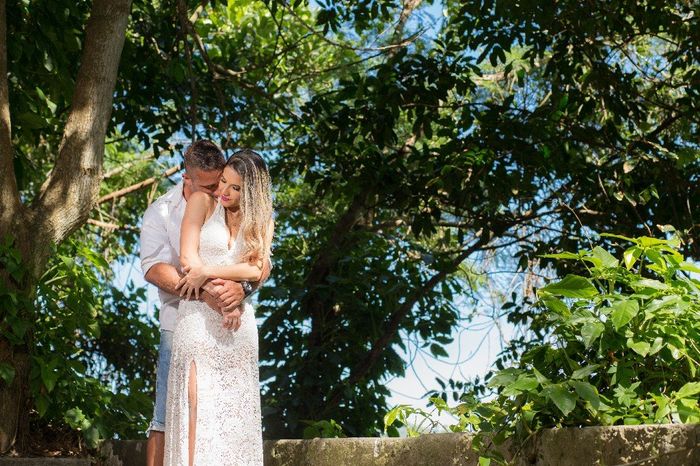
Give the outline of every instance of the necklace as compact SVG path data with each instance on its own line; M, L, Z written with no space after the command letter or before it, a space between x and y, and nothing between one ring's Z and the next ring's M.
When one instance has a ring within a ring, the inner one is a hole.
M241 211L232 212L227 209L225 211L225 217L226 223L230 230L238 229L241 223Z
M229 231L230 238L228 244L229 251L232 247L232 244L237 236L238 232L241 222L241 215L240 211L235 212L231 212L227 209L225 209L225 222L227 227Z

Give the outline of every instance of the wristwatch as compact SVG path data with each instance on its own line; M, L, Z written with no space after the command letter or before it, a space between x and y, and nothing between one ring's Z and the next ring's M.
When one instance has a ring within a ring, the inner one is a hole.
M254 289L253 285L250 282L246 281L240 281L241 284L246 298L253 293Z

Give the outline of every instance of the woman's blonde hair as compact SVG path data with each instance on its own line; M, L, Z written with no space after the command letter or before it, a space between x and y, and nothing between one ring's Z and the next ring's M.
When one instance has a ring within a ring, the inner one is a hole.
M241 225L237 236L236 247L239 261L259 264L271 256L271 246L274 228L271 181L267 167L262 157L255 151L248 149L242 149L232 154L225 164L240 175L242 182L240 197L240 207L242 216Z

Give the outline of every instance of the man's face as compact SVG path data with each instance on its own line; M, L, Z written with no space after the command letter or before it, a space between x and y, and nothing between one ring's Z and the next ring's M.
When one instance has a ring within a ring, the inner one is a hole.
M186 171L183 177L185 185L193 192L203 192L213 196L219 185L219 180L222 172L218 170L207 171L194 168L193 169Z

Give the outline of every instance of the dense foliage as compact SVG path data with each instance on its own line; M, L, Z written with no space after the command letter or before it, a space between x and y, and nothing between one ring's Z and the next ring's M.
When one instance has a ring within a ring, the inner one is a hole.
M634 239L615 236L608 236L628 244L617 258L599 246L590 250L550 255L554 259L579 261L588 272L583 276L570 274L541 288L528 320L537 338L528 342L527 348L510 367L503 367L512 357L507 353L498 363L502 368L487 376L487 387L496 393L489 401L482 401L479 390L466 394L458 406L450 409L445 398L431 398L436 407L456 414L460 420L451 430L477 432L474 445L485 456L502 459L494 447L509 439L524 443L540 429L549 427L683 422L700 423L700 382L697 375L700 358L700 268L684 259L678 251L679 241L642 237ZM408 424L410 415L420 411L407 407L397 407L385 417L386 426L398 423Z
M138 309L143 290L112 288L112 269L135 260L139 219L146 206L171 183L163 174L179 161L179 151L191 138L212 137L228 150L242 145L258 148L268 157L276 184L277 231L272 282L260 292L261 369L266 436L277 437L341 430L352 436L380 433L387 398L386 379L405 373L400 351L409 336L441 358L459 320L458 298L470 293L486 257L514 247L517 271L553 263L541 254L582 248L589 230L651 236L656 225L675 224L687 254L698 257L693 206L698 204L699 11L694 3L656 1L607 3L458 1L305 2L230 0L133 2L121 60L105 156L100 196L87 224L52 250L56 252L35 277L13 277L30 261L12 252L12 237L1 255L3 341L31 352L31 422L78 426L90 436L131 435L144 428L151 409L140 395L152 391L155 325ZM7 1L8 78L13 140L12 160L22 202L31 206L53 166L71 101L91 2ZM581 263L555 263L558 270L581 274ZM521 302L508 310L515 317L531 308ZM0 366L5 383L12 377L12 363Z

